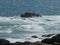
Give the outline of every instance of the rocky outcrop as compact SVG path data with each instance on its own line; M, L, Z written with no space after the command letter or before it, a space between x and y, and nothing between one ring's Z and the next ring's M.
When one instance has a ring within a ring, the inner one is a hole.
M55 41L53 42L60 43L60 34L56 34L58 35L52 37L52 39Z
M52 37L53 38L48 38L44 39L40 42L41 41L33 42L26 41L24 42L19 42L11 43L7 40L3 39L0 39L0 45L60 45L60 34L58 34ZM35 38L37 38L37 36L32 36Z
M52 44L54 43L52 39L48 38L47 39L43 39L41 42L41 43Z
M60 45L60 34L58 34L56 35L51 38L44 39L40 42L42 43L51 44L57 45Z
M34 36L30 36L33 38L38 38L35 34Z
M11 43L9 41L4 39L0 39L0 45L7 45Z
M27 18L30 17L41 17L41 15L39 14L27 12L23 14L21 14L21 17Z
M21 42L11 43L7 40L3 39L0 39L0 45L43 45L39 42L32 42L34 43L26 41L25 42Z

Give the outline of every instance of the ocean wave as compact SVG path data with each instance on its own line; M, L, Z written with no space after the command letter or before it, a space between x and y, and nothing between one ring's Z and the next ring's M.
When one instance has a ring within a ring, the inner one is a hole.
M5 34L8 33L8 35L10 35L11 36L11 38L6 38L11 41L14 42L14 41L37 41L41 39L32 39L32 38L30 40L26 39L28 37L32 35L36 35L41 37L41 35L43 35L43 34L51 34L52 33L52 34L60 33L60 16L42 16L43 17L21 18L21 17L0 17L0 32L2 35L3 33ZM12 35L13 37L18 37L19 39L14 39L12 38ZM24 38L23 40L20 37L23 37ZM24 36L26 36L24 37ZM8 36L7 36L8 37ZM26 37L26 38L25 37Z
M6 33L12 33L12 30L10 29L6 29L8 30L0 30L0 33L3 33L1 34Z

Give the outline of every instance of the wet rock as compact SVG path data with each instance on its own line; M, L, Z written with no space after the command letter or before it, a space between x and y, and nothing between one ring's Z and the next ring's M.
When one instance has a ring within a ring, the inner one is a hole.
M44 45L39 41L33 43L36 45Z
M0 45L43 45L39 43L41 42L36 42L34 43L26 41L24 42L19 42L11 43L7 40L3 39L0 39Z
M26 42L28 41L24 42L24 45L44 45L39 42L40 41L34 42Z
M23 42L15 42L17 43L13 43L16 45L23 45Z
M2 45L6 44L7 45L11 43L9 41L4 39L0 39L0 45Z
M55 43L52 45L60 45L60 43L53 42Z
M55 34L50 34L46 35L42 35L42 37L50 37L54 35Z
M41 43L52 44L55 42L50 38L46 38L48 39L43 39L41 42Z
M22 44L25 45L31 45L33 43L26 41Z
M30 17L43 17L39 14L27 12L23 14L21 14L21 17L25 17L23 18Z
M38 38L35 34L34 36L30 36L33 38Z
M60 34L58 34L54 36L51 38L55 41L53 42L60 43Z
M51 38L44 39L40 42L42 43L51 44L56 45L60 45L60 34L58 34L56 35Z

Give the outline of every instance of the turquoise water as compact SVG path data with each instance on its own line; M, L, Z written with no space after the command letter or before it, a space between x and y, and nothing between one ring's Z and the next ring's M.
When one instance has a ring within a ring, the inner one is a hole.
M28 12L33 12L38 13L42 15L60 15L60 0L0 0L0 16L11 16L20 15L21 13Z

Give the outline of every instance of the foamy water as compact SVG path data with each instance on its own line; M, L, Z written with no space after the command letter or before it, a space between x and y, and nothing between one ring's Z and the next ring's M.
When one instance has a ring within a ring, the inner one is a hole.
M60 33L60 16L44 16L42 17L36 17L28 18L14 17L0 17L0 38L3 38L8 40L12 42L20 41L19 42L29 41L33 42L38 41L40 41L45 38L40 37L43 35L46 34L55 34ZM33 38L30 36L35 35L39 37L37 38Z

